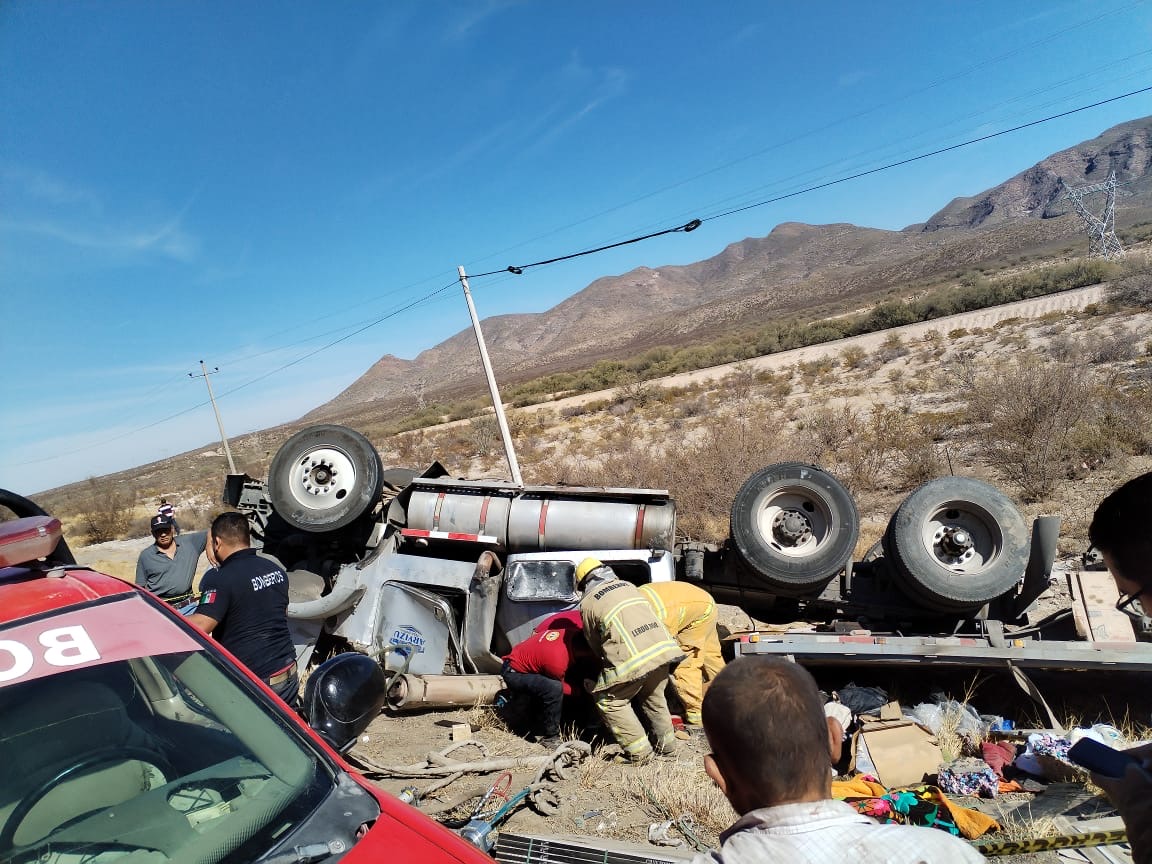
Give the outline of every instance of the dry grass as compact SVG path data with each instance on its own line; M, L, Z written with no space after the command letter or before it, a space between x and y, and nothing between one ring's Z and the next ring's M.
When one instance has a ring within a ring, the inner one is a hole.
M1001 829L993 838L997 841L1021 842L1055 836L1059 836L1062 832L1053 816L1044 816L1033 818L1029 815L1018 815L1020 810L1006 811L998 801L997 806L1001 813L996 817Z
M704 772L699 760L683 760L669 761L658 759L646 765L631 769L623 778L623 786L626 793L656 820L689 816L696 827L698 836L707 843L715 845L717 835L734 822L734 813L726 798Z

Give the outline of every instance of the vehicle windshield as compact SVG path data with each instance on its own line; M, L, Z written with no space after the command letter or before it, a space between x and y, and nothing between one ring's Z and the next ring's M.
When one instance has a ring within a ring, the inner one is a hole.
M0 862L196 862L200 864L255 860L280 843L325 799L335 780L329 766L286 721L242 684L237 672L139 597L69 611L0 630Z

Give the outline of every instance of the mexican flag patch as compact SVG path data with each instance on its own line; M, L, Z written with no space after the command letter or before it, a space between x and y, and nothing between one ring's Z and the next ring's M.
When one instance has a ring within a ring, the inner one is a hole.
M215 589L204 592L201 596L200 601L200 605L209 605L215 602L217 594L216 590Z

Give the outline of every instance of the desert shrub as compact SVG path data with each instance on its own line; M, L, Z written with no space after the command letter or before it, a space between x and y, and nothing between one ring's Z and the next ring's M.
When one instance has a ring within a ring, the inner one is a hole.
M860 368L864 359L867 355L866 351L858 345L849 345L842 350L840 356L840 361L844 368L849 369L856 369Z
M810 385L823 376L831 371L834 367L834 361L828 357L823 357L812 360L801 362L797 364L797 369L802 379L806 384Z
M974 432L980 445L979 458L1019 488L1025 501L1040 500L1050 493L1058 481L1069 475L1076 458L1075 430L1091 414L1096 385L1091 368L1071 363L1043 361L1033 354L1023 358L998 364L979 374L965 395L970 418L975 424Z
M1124 266L1119 276L1112 281L1107 290L1106 295L1111 302L1119 306L1145 309L1152 308L1152 263L1147 259L1130 259Z
M852 433L836 451L835 462L827 462L855 494L879 490L905 490L942 473L942 463L933 436L936 430L936 424L897 406L876 403L865 413L858 412L853 415Z
M919 318L915 310L905 302L898 300L882 302L868 314L865 320L865 326L872 331L888 329L916 322Z
M860 424L860 412L845 403L839 406L826 405L806 410L798 418L794 435L797 448L805 460L814 463L823 463L834 457L852 438Z
M87 543L92 544L127 538L132 525L133 517L134 495L108 477L91 477L86 481L80 519Z
M650 404L657 400L659 388L650 381L634 377L618 387L616 394L616 404L613 408L626 404L628 405L626 413L637 406L642 407Z
M1120 329L1109 333L1103 334L1088 342L1088 358L1091 363L1098 364L1124 362L1134 359L1138 353L1138 349L1131 334L1124 329Z
M1062 333L1053 337L1049 344L1048 349L1049 354L1055 359L1062 362L1069 362L1077 360L1083 355L1083 347L1079 340L1066 333Z
M463 438L471 454L477 456L484 456L489 455L501 449L501 441L498 421L494 414L484 414L473 418L464 427Z
M722 383L726 386L732 398L738 400L746 400L750 398L756 384L762 382L761 375L752 364L742 362L735 365L730 373L724 378ZM771 373L769 373L769 380L771 380Z

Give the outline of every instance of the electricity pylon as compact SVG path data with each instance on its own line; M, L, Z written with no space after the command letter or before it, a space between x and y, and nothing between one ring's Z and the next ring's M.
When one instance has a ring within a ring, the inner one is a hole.
M1106 182L1072 188L1061 178L1060 182L1066 190L1065 198L1071 201L1087 228L1089 237L1089 255L1095 257L1114 258L1123 256L1124 251L1115 233L1115 200L1117 183L1114 171L1111 171ZM1083 199L1088 196L1100 192L1105 193L1106 199L1102 213L1098 216L1088 209Z

